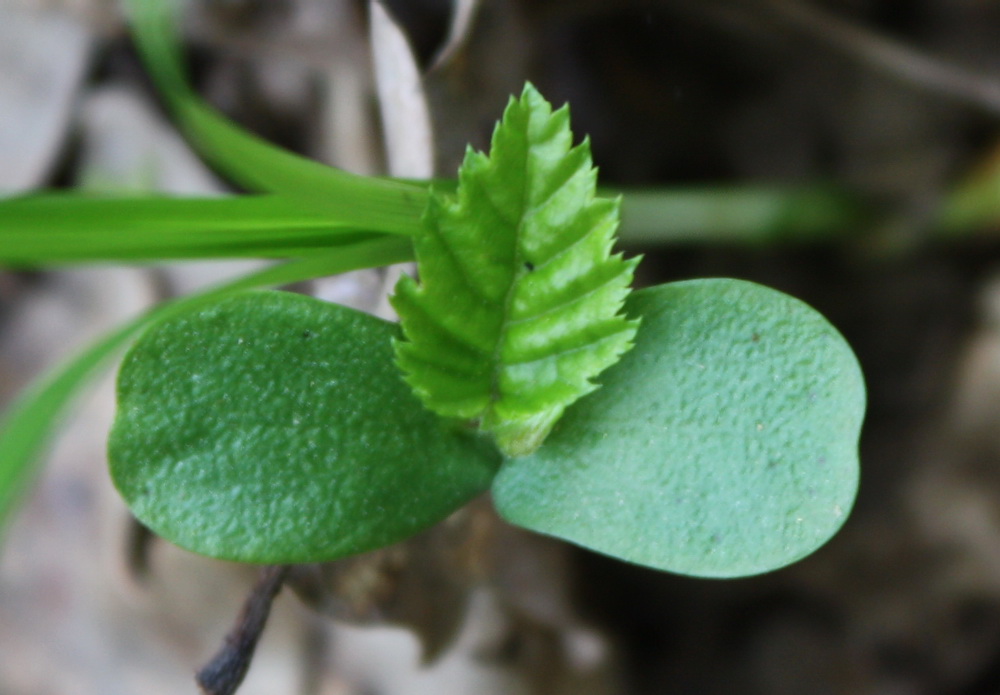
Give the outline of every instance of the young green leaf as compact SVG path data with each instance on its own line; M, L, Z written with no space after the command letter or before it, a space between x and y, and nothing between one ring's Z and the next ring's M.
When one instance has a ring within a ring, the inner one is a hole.
M499 512L510 522L628 561L683 574L712 577L733 577L771 571L809 554L832 536L845 520L855 497L858 479L858 437L864 411L864 384L856 359L846 342L824 318L805 304L774 290L738 280L695 280L634 292L625 307L643 318L633 350L601 376L602 389L570 407L543 447L529 457L507 459L493 484L493 496Z
M397 325L341 306L290 293L258 292L229 298L153 326L128 354L119 374L119 409L108 447L113 479L137 518L156 533L188 549L217 558L264 563L294 563L323 561L380 547L403 539L438 521L488 487L500 460L493 445L473 431L447 423L422 407L394 366L391 340L400 332Z
M523 455L537 448L567 405L596 388L591 379L618 359L629 347L637 325L619 314L636 263L611 254L618 217L619 201L595 198L595 174L587 141L573 148L567 107L554 111L530 84L519 99L512 99L494 133L489 156L469 150L460 170L457 195L434 194L424 220L424 227L415 242L421 284L403 277L391 302L400 315L406 340L396 343L397 360L418 396L432 410L447 417L478 420L508 455Z

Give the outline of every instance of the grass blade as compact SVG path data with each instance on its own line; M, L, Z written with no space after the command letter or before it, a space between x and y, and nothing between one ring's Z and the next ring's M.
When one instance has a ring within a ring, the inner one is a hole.
M225 198L182 199L165 197L107 198L60 194L49 194L0 201L0 263L18 266L35 266L43 264L102 261L134 262L174 259L257 257L286 258L302 257L319 249L343 246L371 233L338 224L332 216L309 213L286 199L276 196L248 196Z
M282 195L257 195L222 198L98 197L56 192L0 201L0 265L32 266L103 261L141 262L168 259L265 257L294 258L358 241L363 230L345 225L337 214L307 209ZM621 237L624 243L657 245L681 243L728 244L806 243L837 239L865 227L867 215L859 200L845 191L829 188L767 188L748 186L623 191ZM942 216L945 231L989 223L992 207L977 200L993 200L987 195L955 195ZM455 188L453 181L437 180L434 187L443 191Z
M241 184L258 191L283 194L309 208L331 214L342 224L383 232L413 234L418 230L420 217L426 204L428 194L425 186L401 181L360 176L326 166L276 147L242 129L206 105L191 89L184 76L175 23L176 3L168 0L128 0L126 4L129 10L135 39L147 66L187 134L202 154L221 170Z
M716 187L622 190L622 224L619 235L622 243L630 244L723 243L761 245L776 243L809 243L841 240L863 230L870 217L859 199L845 190L826 186L800 187L774 187L747 185L728 186L721 185Z

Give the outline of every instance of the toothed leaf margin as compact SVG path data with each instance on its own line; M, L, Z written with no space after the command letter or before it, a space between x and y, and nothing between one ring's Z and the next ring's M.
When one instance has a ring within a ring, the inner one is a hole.
M502 452L513 457L535 451L568 405L597 388L592 379L615 362L630 348L638 323L620 314L638 258L629 260L611 252L618 224L620 200L596 198L596 170L592 165L588 140L573 147L567 106L555 111L530 84L518 100L512 98L493 136L489 155L468 149L460 170L457 194L434 192L415 243L420 282L404 276L398 284L392 302L401 319L405 340L395 342L396 357L407 381L427 408L443 416L473 420L493 435Z

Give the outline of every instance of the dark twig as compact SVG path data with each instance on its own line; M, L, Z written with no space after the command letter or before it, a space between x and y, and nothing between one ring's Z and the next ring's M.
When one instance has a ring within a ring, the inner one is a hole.
M289 571L289 566L269 566L264 568L244 604L240 614L231 630L227 635L223 646L209 662L197 673L196 680L204 695L233 695L241 684L249 668L257 644L266 624L273 600L279 592Z

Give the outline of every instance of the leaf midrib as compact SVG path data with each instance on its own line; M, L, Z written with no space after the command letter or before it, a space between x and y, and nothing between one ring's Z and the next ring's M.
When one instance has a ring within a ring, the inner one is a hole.
M502 303L502 318L491 361L491 378L490 409L503 398L500 385L500 378L503 370L501 365L504 345L511 322L509 319L516 285L521 275L523 261L520 241L528 214L528 194L529 184L534 174L531 165L530 151L533 144L531 140L531 126L534 113L529 108L524 133L524 160L520 194L520 212L513 237L514 249L513 259L514 263L512 276Z

